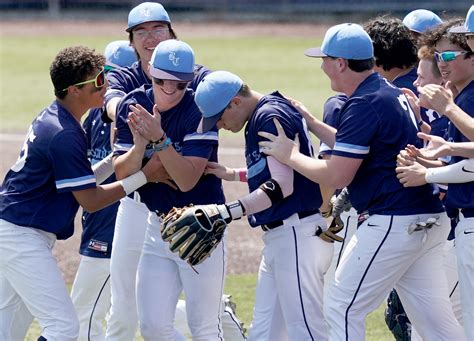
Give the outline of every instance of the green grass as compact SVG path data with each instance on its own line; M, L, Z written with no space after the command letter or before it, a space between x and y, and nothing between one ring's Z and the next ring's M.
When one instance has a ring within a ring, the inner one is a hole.
M205 39L201 38L187 39L183 37L195 50L196 61L214 70L228 70L237 74L255 90L264 93L278 90L289 96L302 100L315 115L320 118L324 101L332 94L327 78L320 69L320 59L304 57L303 50L319 43L313 39L301 38L256 37L248 38L221 38ZM26 131L33 118L53 100L53 91L49 76L49 65L58 51L63 47L82 44L102 51L107 43L121 37L103 36L89 37L73 36L57 38L52 31L51 36L39 37L3 37L0 46L0 73L2 81L0 85L0 130L9 130Z
M236 313L240 320L244 322L244 326L248 331L252 317L254 301L255 301L255 288L257 280L257 274L247 274L245 275L228 275L226 279L225 293L232 295L232 299L237 305ZM387 328L383 318L383 313L385 306L385 301L377 310L370 314L368 316L366 320L366 341L385 341L394 340ZM35 341L41 333L41 331L36 321L35 321L30 328L25 341ZM138 340L143 340L139 336Z

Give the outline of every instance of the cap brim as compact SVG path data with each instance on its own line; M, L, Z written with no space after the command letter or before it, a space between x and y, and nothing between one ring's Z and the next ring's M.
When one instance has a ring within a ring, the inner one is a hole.
M167 80L184 81L188 81L188 82L194 79L194 73L184 73L169 71L162 70L151 66L150 69L150 75L155 78Z
M452 27L449 31L449 33L472 33L468 31L465 25L459 25L461 26Z
M206 118L202 118L199 125L197 129L197 133L205 133L211 130L217 123L223 114L225 110L225 109L220 113L211 117Z
M315 48L310 48L306 50L305 50L304 54L309 57L326 57L328 56L324 53L322 51L320 47L313 47Z

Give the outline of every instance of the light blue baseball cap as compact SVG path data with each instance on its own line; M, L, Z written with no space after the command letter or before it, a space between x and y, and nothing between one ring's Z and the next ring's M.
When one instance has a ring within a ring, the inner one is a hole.
M451 33L474 33L474 5L472 5L469 10L467 14L466 19L464 25L459 26L451 28L449 31Z
M343 23L329 28L325 35L321 47L317 47L308 49L304 52L306 56L313 57L333 57L356 60L363 60L373 58L374 54L373 44L371 38L360 25L352 23Z
M199 126L197 130L199 133L206 132L213 128L221 117L234 96L236 96L244 83L238 76L226 71L215 71L204 77L197 87L195 94L194 100L202 114L202 118Z
M150 61L150 75L155 78L168 80L187 81L193 80L194 76L194 70L195 58L193 49L185 42L173 39L171 39L159 43L156 48L155 48Z
M106 46L104 54L106 59L106 64L110 65L114 67L124 67L132 65L137 59L134 49L130 46L130 42L126 40L117 40L110 43Z
M412 31L422 34L434 28L442 23L442 19L437 15L431 11L424 9L418 9L409 13L405 16L402 23Z
M128 18L128 26L126 30L128 32L132 31L134 27L143 23L148 22L156 21L161 22L171 23L168 13L160 3L152 2L143 2L137 6L132 9L129 13Z

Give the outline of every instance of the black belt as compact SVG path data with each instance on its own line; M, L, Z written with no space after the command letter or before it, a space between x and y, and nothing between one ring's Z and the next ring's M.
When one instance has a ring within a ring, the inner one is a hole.
M261 226L263 231L267 231L275 228L280 226L284 224L283 220L278 220L280 221L274 221L266 224L262 224ZM319 213L319 209L314 209L308 211L298 212L297 214L300 220L301 219L302 219L315 214Z

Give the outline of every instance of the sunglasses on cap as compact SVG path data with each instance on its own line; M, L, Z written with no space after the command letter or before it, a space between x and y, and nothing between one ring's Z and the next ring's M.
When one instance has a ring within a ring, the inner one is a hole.
M77 86L86 84L90 83L94 83L95 87L97 88L101 88L106 85L105 72L105 68L101 68L103 69L92 79L74 84L70 85L71 86ZM67 90L69 86L68 87L62 90L62 91L66 91Z
M188 85L189 82L178 82L174 81L172 82L176 82L176 88L181 91L186 89ZM153 82L157 84L158 85L163 86L164 84L164 80L162 79L157 78L153 78Z
M434 53L436 61L439 62L443 61L444 62L449 62L454 60L460 55L466 54L469 52L467 51L446 51L444 52L440 52L442 53L436 52Z

